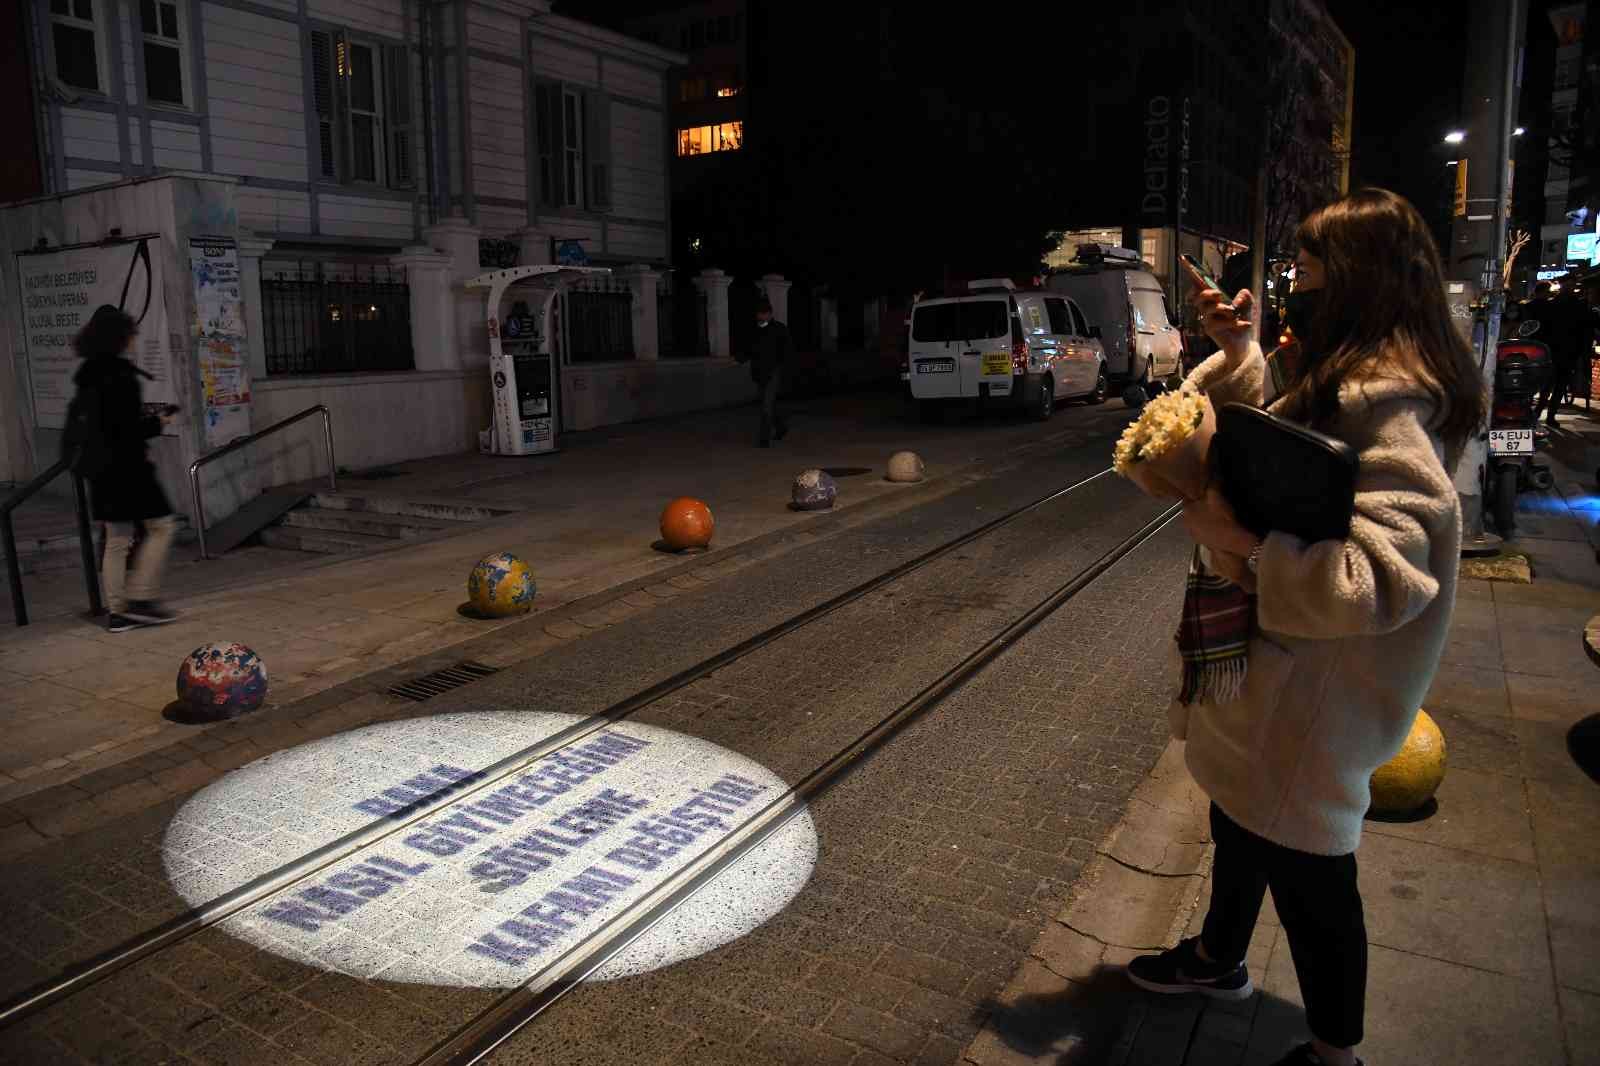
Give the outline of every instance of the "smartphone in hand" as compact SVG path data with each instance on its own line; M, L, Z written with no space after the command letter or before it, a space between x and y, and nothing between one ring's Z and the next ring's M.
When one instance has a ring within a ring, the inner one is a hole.
M1232 300L1232 295L1223 290L1219 281L1212 277L1201 262L1187 252L1180 256L1181 261L1192 280L1198 287L1198 291L1213 290L1222 292L1225 299ZM1235 313L1239 323L1249 322L1248 316L1239 314L1236 308Z

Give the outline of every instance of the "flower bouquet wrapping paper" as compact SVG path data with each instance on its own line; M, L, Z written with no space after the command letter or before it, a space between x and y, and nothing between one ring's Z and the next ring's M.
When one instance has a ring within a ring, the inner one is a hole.
M1159 395L1148 403L1138 419L1126 428L1114 450L1113 465L1116 472L1134 482L1147 494L1155 498L1194 500L1203 496L1211 480L1209 452L1216 425L1214 411L1205 397L1187 388Z

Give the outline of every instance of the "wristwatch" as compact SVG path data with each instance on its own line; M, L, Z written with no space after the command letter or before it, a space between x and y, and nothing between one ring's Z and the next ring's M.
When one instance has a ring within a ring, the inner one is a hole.
M1257 575L1260 557L1265 544L1264 540L1258 542L1246 558L1246 566L1251 575Z

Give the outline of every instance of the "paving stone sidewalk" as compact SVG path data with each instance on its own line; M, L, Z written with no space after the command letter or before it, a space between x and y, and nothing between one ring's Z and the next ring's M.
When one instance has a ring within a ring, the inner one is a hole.
M1600 565L1594 553L1600 506L1594 475L1593 423L1566 417L1555 457L1559 492L1523 497L1519 537L1509 546L1533 560L1532 584L1464 581L1440 678L1424 704L1445 735L1450 766L1433 805L1412 821L1367 821L1358 858L1370 947L1367 1037L1359 1052L1370 1066L1429 1066L1472 1062L1575 1066L1600 1062L1600 779L1593 746L1600 723L1600 673L1585 653L1584 625L1600 608ZM1269 898L1247 960L1259 992L1240 1004L1150 996L1128 985L1123 969L1132 956L1198 933L1209 891L1207 803L1182 766L1182 744L1172 743L1075 889L1073 899L1046 928L963 1057L974 1066L1054 1065L1265 1066L1308 1037L1294 966Z

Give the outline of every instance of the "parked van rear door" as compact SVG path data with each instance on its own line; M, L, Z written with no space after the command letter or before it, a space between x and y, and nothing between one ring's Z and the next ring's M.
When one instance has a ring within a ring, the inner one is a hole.
M960 304L955 299L920 303L913 310L908 359L909 382L912 395L919 399L951 398L960 395L958 316Z
M959 368L963 396L978 397L980 382L991 384L991 393L1009 393L1012 373L1011 350L1013 300L1009 297L976 297L964 299L959 304L958 327L962 340ZM1029 332L1024 321L1024 332Z

